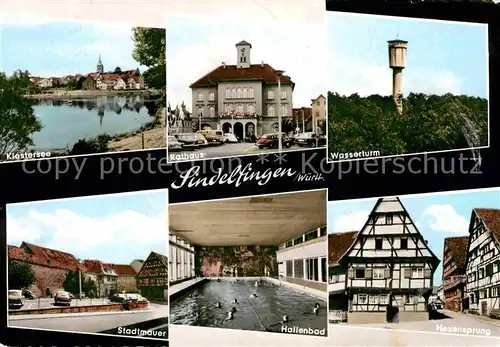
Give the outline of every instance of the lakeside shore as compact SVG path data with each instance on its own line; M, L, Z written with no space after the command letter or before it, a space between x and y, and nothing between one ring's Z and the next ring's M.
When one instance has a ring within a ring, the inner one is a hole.
M72 90L58 89L52 91L49 93L34 94L30 94L24 95L25 98L38 100L45 99L65 99L88 98L94 98L106 96L137 96L135 95L153 97L161 96L161 91L156 89L138 90L93 90Z
M162 108L157 111L155 122L152 128L145 130L140 130L134 133L125 134L108 142L108 147L109 151L114 152L145 149L149 149L166 148L166 108ZM143 146L143 140L144 142L144 149Z

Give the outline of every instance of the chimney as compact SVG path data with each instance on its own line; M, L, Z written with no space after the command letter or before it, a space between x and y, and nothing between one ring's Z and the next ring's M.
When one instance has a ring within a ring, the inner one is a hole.
M261 61L261 67L264 67L264 61Z
M222 62L222 65L225 70L226 67L226 63L224 62Z

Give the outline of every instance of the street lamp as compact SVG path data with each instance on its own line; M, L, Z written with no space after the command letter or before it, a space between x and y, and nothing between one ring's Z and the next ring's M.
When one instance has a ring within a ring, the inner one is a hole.
M278 99L277 103L278 113L278 133L279 131L278 138L278 149L280 153L282 150L282 129L281 100L281 77L284 71L282 70L276 70L276 74L278 86Z
M202 112L200 112L199 115L199 130L202 130L201 125L202 127Z
M77 259L78 263L79 277L79 297L77 298L81 299L82 297L82 285L81 268L81 259Z

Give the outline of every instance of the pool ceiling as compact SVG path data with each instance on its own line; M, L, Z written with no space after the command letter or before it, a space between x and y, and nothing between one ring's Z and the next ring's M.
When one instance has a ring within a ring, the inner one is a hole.
M194 245L207 246L265 245L277 245L299 236L304 233L326 225L326 211L327 195L326 190L317 190L304 192L249 197L182 204L173 204L169 206L169 221L170 231Z

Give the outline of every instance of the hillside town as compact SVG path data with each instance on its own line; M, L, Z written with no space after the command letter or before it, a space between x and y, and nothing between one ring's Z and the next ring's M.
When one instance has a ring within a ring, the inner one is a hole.
M131 70L122 70L117 66L113 71L105 72L101 57L99 57L96 70L97 71L84 74L79 74L54 77L42 77L30 75L30 82L37 86L42 90L54 88L64 88L74 90L100 90L104 91L109 90L140 90L147 89L139 69Z
M53 293L62 288L67 289L68 279L72 273L80 277L82 293L71 293L76 296L82 294L87 297L106 298L118 293L139 293L150 301L166 301L168 285L168 264L167 257L155 252L151 252L146 259L134 259L128 264L121 264L107 263L97 259L79 259L72 254L63 251L50 249L26 242L22 242L20 246L8 245L9 270L13 265L26 265L25 270L19 275L19 271L9 274L9 290L22 290L30 292L34 297L51 297ZM27 287L19 288L19 283L23 282L24 278L15 278L16 275L33 279Z

